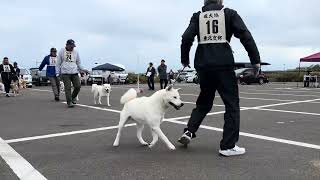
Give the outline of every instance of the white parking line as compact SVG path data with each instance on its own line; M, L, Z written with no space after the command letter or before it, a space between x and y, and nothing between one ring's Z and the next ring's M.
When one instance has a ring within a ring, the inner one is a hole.
M39 172L27 161L10 146L1 138L0 139L0 155L3 159L18 177L19 179L24 180L46 180L46 178Z
M279 96L287 96L302 97L317 97L319 98L320 96L318 95L305 95L289 94L281 94L283 93L278 94L262 93L254 93L244 92L240 92L240 94L255 95L264 95Z
M185 101L182 103L187 104L191 104L196 105L196 103L194 102L185 102ZM225 105L212 104L214 105L212 106L221 107L225 107Z
M299 114L307 115L320 116L320 114L318 113L301 112L295 111L281 110L273 109L272 109L259 108L255 110L263 111L278 112L286 113Z
M296 100L286 100L278 99L262 98L255 98L243 97L239 97L240 99L255 100L271 101L286 102L291 102ZM181 94L179 95L186 96L192 96L197 97L200 95L192 94ZM222 98L219 96L214 96L217 98Z
M62 136L77 134L89 133L90 132L101 131L111 129L115 129L118 127L116 126L110 126L112 127L107 127L95 129L93 129L78 131L62 133L47 135L31 137L4 141L8 143L19 142L20 142L46 138ZM241 136L250 137L254 138L259 139L276 142L293 145L298 146L315 149L319 149L320 151L320 146L318 145L311 144L300 142L282 139L271 137L266 136L247 133L241 132L240 134ZM303 103L307 103L312 102L319 101L320 99L314 99L310 100L300 101L295 101L283 103L273 104L261 106L252 107L248 108L241 108L241 111L248 110L262 110L268 107L282 106L285 105ZM186 125L187 123L188 122L177 121L180 120L189 119L190 117L191 116L187 116L183 117L179 117L175 118L165 119L165 121L174 123ZM118 110L116 110L101 108L93 106L84 105L78 104L77 106L83 107L100 110L117 113L121 112ZM219 132L223 131L222 129L208 126L201 126L201 128L210 130L219 131ZM213 115L220 114L224 113L224 111L220 111L220 112L209 113L208 116ZM130 124L127 126L133 126L136 124ZM308 114L312 115L316 115L313 113L308 113ZM288 113L292 113L291 111ZM283 112L285 111L280 110Z
M283 139L282 139L271 137L260 135L253 134L249 133L240 132L240 135L245 137L249 137L253 138L258 139L275 142L292 145L303 147L320 150L320 145L311 144L302 142L294 141ZM221 132L224 130L220 128L219 128L202 125L201 124L200 128L215 131ZM172 120L167 121L170 122L177 124L186 125L188 124L185 122L178 121Z
M117 126L109 126L111 127L106 127L91 129L75 131L62 133L59 133L44 135L37 136L22 138L8 140L5 140L5 142L9 144L12 143L22 142L36 140L42 139L46 139L56 137L67 136L79 134L83 134L88 133L102 131L114 129L116 129L119 127ZM137 125L134 123L132 124L127 124L126 127L129 127Z
M309 90L293 90L295 89L291 90L289 89L279 90L268 90L252 89L247 89L250 91L265 92L284 92L285 90L286 94L288 92L292 93L290 92L296 93L294 92L301 93L311 93L320 94L320 92L313 91Z

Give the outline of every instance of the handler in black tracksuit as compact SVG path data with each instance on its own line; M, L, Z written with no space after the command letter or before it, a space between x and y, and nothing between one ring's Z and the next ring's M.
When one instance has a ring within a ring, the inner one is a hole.
M181 52L181 62L185 67L189 65L189 53L196 35L199 43L196 52L194 65L200 77L200 87L201 91L196 104L196 108L192 112L191 116L184 134L178 141L186 146L195 135L207 113L212 109L215 92L218 91L225 105L226 112L224 116L225 123L224 126L223 138L220 143L221 150L228 150L234 148L239 138L240 111L238 86L234 70L234 61L233 52L229 44L232 36L238 37L248 53L251 62L256 71L259 72L260 64L260 56L254 39L241 18L236 11L222 6L222 0L205 0L205 5L200 12L194 13L189 25L182 37ZM210 11L222 11L225 17L220 19L225 21L225 27L223 27L215 20L209 17L220 17L216 13L203 15L202 21L200 20L201 13ZM225 31L225 33L220 34L220 30ZM200 22L204 22L201 27Z
M9 97L10 97L9 93L11 86L12 77L14 77L16 73L13 66L10 63L9 65L9 60L6 56L3 60L3 62L0 66L0 70L1 76L2 81L5 87L6 96Z

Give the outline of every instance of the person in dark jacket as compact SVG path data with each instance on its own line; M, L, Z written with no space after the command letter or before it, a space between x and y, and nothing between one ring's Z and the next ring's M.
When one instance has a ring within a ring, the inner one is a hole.
M238 37L248 53L251 62L255 70L255 74L258 75L260 68L260 56L255 42L251 34L243 21L236 11L223 6L223 0L205 0L205 5L200 12L195 13L191 19L189 26L184 33L182 37L181 52L181 62L185 67L189 65L189 53L195 37L197 35L198 45L196 52L194 65L200 78L200 87L201 91L196 104L196 108L193 110L187 126L182 136L178 141L184 145L188 145L192 139L196 137L196 133L206 115L212 109L213 101L215 97L215 92L218 91L225 105L226 111L224 117L225 123L224 125L223 138L220 143L220 148L219 153L224 156L229 156L245 154L245 148L236 147L239 137L240 112L239 99L239 95L237 81L234 69L234 61L233 52L229 44L232 36Z
M174 73L172 69L171 69L169 73L169 83L172 84L173 84L174 80Z
M146 75L148 79L148 82L149 90L155 90L154 85L154 77L156 73L156 71L154 67L153 68L153 63L151 62L150 61L149 66L147 70Z
M16 73L13 66L10 64L9 63L9 59L6 57L4 57L3 62L0 66L0 72L2 80L2 84L3 83L5 87L6 97L10 97L9 93L10 91L12 78L14 77Z
M40 71L42 71L45 66L47 66L46 75L49 79L51 83L52 88L54 95L54 97L55 101L59 101L60 93L60 80L57 76L56 78L56 70L57 56L57 52L56 48L51 48L50 53L50 55L46 56L43 60L39 68Z
M167 65L165 65L165 60L161 60L161 64L158 68L158 70L160 81L160 87L161 89L165 89L167 87L168 83L167 67Z
M19 69L18 64L19 63L15 62L13 64L14 69L16 73L15 75L18 77L20 77L20 67Z

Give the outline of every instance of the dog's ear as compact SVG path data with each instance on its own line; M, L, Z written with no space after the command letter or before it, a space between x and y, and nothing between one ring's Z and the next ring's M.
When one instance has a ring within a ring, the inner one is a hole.
M173 88L172 84L171 86L170 84L166 89L167 91L171 91Z

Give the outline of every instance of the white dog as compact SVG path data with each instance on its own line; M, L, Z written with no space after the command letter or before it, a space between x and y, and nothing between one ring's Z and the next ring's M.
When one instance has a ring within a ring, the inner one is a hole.
M110 98L111 86L110 84L105 84L100 86L96 84L93 84L92 87L92 92L94 95L94 104L97 104L97 97L98 99L98 103L102 105L101 98L106 96L107 98L107 105L111 107L109 99Z
M5 93L5 89L4 84L0 82L0 93Z
M143 145L148 145L151 149L157 142L159 137L163 140L170 150L175 150L175 146L171 143L165 135L160 128L160 125L163 121L166 110L171 106L178 110L184 105L180 99L179 90L181 89L174 89L171 85L166 89L160 90L155 93L150 97L145 97L137 98L137 93L135 89L131 89L121 97L121 103L125 105L120 115L120 120L118 128L118 132L115 140L113 146L119 146L119 142L122 130L125 124L129 119L134 120L137 124L137 135L139 142ZM149 145L142 137L142 132L146 123L149 127L150 126L153 139Z

